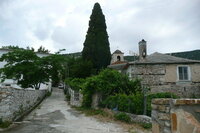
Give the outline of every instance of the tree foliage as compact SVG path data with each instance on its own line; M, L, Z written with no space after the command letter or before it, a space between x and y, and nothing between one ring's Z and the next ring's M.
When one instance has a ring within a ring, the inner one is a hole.
M98 70L104 68L105 68L110 64L111 56L108 38L108 35L106 29L107 27L105 21L105 17L99 4L100 3L95 3L92 13L90 17L89 26L84 44L84 49L83 47L82 55L84 60L88 60L92 62L94 66L92 66Z
M2 46L2 49L23 49L18 46L10 45L8 45L10 46Z
M53 86L57 86L60 81L64 81L66 74L65 76L66 72L66 62L65 58L61 55L57 53L56 54L52 54L48 56L42 57L41 60L41 65L45 66L43 67L49 72L47 72L52 81Z
M129 95L134 94L139 91L141 91L141 89L140 80L137 79L133 81L129 80L129 78L125 75L123 75L115 70L106 69L102 71L98 75L91 77L87 78L85 82L82 86L83 100L83 105L87 107L89 107L91 103L91 98L93 93L97 92L102 94L102 98L105 99L110 96L113 96L117 94L124 94Z
M57 55L57 54L44 57L38 57L35 52L31 50L19 49L13 49L12 51L2 55L0 59L0 61L5 61L6 65L2 68L0 69L1 75L2 80L11 78L17 80L17 84L21 85L21 87L26 88L31 87L36 89L40 89L40 84L43 83L47 82L51 79L55 80L54 79L60 76L58 75L61 74L64 69L64 67L61 62L63 61L63 59L61 55Z
M11 50L19 49L30 50L34 51L36 50L32 47L29 47L29 46L25 48L20 47L18 46L10 45L8 46L2 46L2 49L6 49ZM42 46L40 46L36 52L43 53L48 53L46 54L50 53L50 51L44 47Z
M200 50L195 50L191 51L181 52L173 53L169 53L169 55L170 55L183 58L195 60L200 60Z
M79 58L71 57L67 57L66 60L67 65L66 68L67 68L66 71L66 77L69 78L69 77L72 78L84 78L88 77L92 74L92 70L93 66L91 61L85 60L83 60L80 56Z
M42 46L40 46L37 51L37 52L42 53L50 53L50 51L44 47Z
M12 50L19 49L23 49L21 50L25 49L25 48L20 47L18 46L10 45L8 46L2 46L2 49ZM28 47L30 46L26 47L26 49L26 50L30 50L34 51L34 48L32 47Z
M82 86L85 81L85 79L81 78L70 78L66 79L66 82L71 88L72 89L76 91L78 91L82 89Z

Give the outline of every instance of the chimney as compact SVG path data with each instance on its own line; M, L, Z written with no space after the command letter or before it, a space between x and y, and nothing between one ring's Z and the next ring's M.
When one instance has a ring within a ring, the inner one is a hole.
M145 59L147 55L146 42L143 38L138 44L139 44L139 60L144 60Z

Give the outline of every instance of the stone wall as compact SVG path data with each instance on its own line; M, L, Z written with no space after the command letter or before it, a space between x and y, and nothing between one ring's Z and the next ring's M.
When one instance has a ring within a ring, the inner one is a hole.
M4 121L6 120L11 121L15 121L29 111L36 105L44 98L47 91L45 90L29 90L10 88L0 88L0 118Z
M72 90L69 86L67 89L70 96L70 105L76 106L78 107L82 106L83 98L83 94L78 91ZM91 107L95 109L98 109L99 102L102 100L102 95L99 93L94 93L92 96L92 100Z
M70 96L70 105L76 106L79 107L83 104L82 103L83 95L78 91L76 91L72 90L69 86L68 91L68 92Z
M200 99L153 99L152 102L152 132L155 133L200 133Z
M200 83L184 84L175 84L171 83L170 85L170 83L166 85L155 86L151 86L151 91L152 93L167 92L171 92L183 98L199 98L200 96Z
M131 77L133 78L137 78L142 79L142 84L147 84L151 86L152 85L161 85L166 83L164 83L165 81L165 72L166 68L164 64L163 66L162 64L160 65L136 65L132 67L131 72Z

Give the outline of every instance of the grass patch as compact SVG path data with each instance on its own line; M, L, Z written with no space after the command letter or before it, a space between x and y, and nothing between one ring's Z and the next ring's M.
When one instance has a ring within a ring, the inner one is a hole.
M47 97L51 96L52 92L48 91L46 94L46 98Z
M11 122L9 121L3 121L0 117L0 128L6 128L10 126L11 124Z
M98 115L105 116L105 117L109 116L109 114L103 110L101 109L95 109L80 107L72 107L74 108L79 111L80 111L86 115L87 116L91 116Z
M119 120L127 123L131 123L131 119L130 116L129 116L125 113L121 112L114 115L114 116L116 120Z
M152 124L150 123L137 123L145 129L151 129L152 128Z

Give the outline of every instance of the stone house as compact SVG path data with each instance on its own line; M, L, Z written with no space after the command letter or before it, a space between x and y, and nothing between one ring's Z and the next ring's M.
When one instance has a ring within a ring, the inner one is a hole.
M162 54L157 52L150 55L147 55L146 41L144 40L143 40L139 42L139 60L138 60L131 62L123 63L119 63L117 64L113 63L107 67L109 67L115 69L123 73L128 75L130 79L132 79L137 78L142 79L142 84L146 87L150 87L152 93L161 92L172 92L180 96L185 97L196 97L200 96L200 61L187 59L176 57L170 55Z

